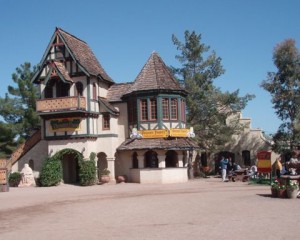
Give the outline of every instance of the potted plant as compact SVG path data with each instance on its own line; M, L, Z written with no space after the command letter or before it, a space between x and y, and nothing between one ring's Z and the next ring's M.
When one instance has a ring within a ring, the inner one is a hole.
M278 196L279 184L279 183L276 179L271 185L271 196L273 197L277 197Z
M288 198L293 199L297 198L299 190L299 185L297 181L295 180L289 180L289 182L286 188L287 196Z
M286 186L283 184L279 184L279 188L277 193L279 194L277 196L280 198L286 198Z
M109 177L110 171L106 168L104 169L103 169L101 173L100 180L102 184L107 183L110 181L110 175Z

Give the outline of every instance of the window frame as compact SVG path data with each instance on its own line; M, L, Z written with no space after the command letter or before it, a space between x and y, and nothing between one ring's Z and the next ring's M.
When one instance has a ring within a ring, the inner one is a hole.
M150 98L150 120L157 120L157 99L155 98Z
M170 119L173 120L178 120L178 99L176 98L171 98L170 111ZM174 103L176 104L173 104Z
M110 130L110 114L106 113L104 115L103 113L102 120L102 130Z
M141 121L149 121L148 112L148 99L140 99L140 111L141 115L140 117Z

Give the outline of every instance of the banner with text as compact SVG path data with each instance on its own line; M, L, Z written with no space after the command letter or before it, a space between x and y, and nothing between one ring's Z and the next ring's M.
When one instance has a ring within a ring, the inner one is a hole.
M259 173L270 173L271 171L271 152L267 151L262 151L257 153L257 157L258 161L257 165L257 169Z

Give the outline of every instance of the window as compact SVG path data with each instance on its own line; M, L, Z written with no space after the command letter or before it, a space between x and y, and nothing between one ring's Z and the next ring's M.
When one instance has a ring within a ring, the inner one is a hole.
M110 115L108 114L104 114L103 117L103 130L109 130L110 128Z
M83 84L80 82L76 82L75 87L75 96L83 96Z
M147 103L147 99L142 99L141 102L141 120L148 120L148 110Z
M178 114L177 110L178 104L177 99L173 98L172 100L171 98L171 119L173 120L177 120L178 118Z
M136 156L138 156L136 152L134 152L132 156L132 168L139 168L138 161L138 157Z
M97 100L97 96L96 85L97 84L93 83L93 100Z
M31 158L28 163L30 168L33 170L34 170L34 162Z
M169 119L169 99L165 98L163 99L162 100L162 105L163 119Z
M166 168L170 168L171 167L173 168L178 166L178 157L177 153L173 150L168 150L170 151L167 151L165 160L165 164Z
M128 113L129 123L131 123L131 124L136 122L137 120L137 110L136 99L132 99L134 100L129 100L128 105Z
M46 85L44 92L44 97L47 98L53 98L53 91L54 81L50 80L49 80Z
M158 162L157 153L151 150L149 151L147 151L144 156L145 156L145 165L144 163L145 168L158 168Z
M56 97L65 97L69 96L69 90L70 86L69 84L64 82L60 80L59 79L56 83Z
M157 118L157 103L156 99L150 99L150 108L151 114L150 112L151 120L156 120Z

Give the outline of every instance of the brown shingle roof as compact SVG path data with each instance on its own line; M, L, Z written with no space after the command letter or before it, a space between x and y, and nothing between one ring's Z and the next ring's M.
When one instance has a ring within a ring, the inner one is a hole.
M114 81L110 78L101 65L88 45L83 41L70 34L59 28L57 28L57 30L60 35L66 43L69 48L72 52L76 59L83 68L91 75L97 76L99 75L105 80L110 82Z
M57 61L53 61L53 64L60 73L64 78L64 79L68 81L73 82L73 81L69 75L68 71L67 70L64 65L65 64L61 64L63 63Z
M175 150L188 150L191 148L195 149L199 148L196 142L188 138L180 138L168 139L158 138L156 139L128 139L123 142L117 149L118 151L133 150L147 150L156 149Z
M168 68L163 61L155 51L150 57L137 77L134 82L130 89L128 89L127 94L138 91L157 90L164 90L185 91L181 87L179 83L174 77Z
M118 102L122 101L121 98L124 94L130 88L133 83L122 83L118 84L115 84L110 87L107 94L107 98L109 102Z

